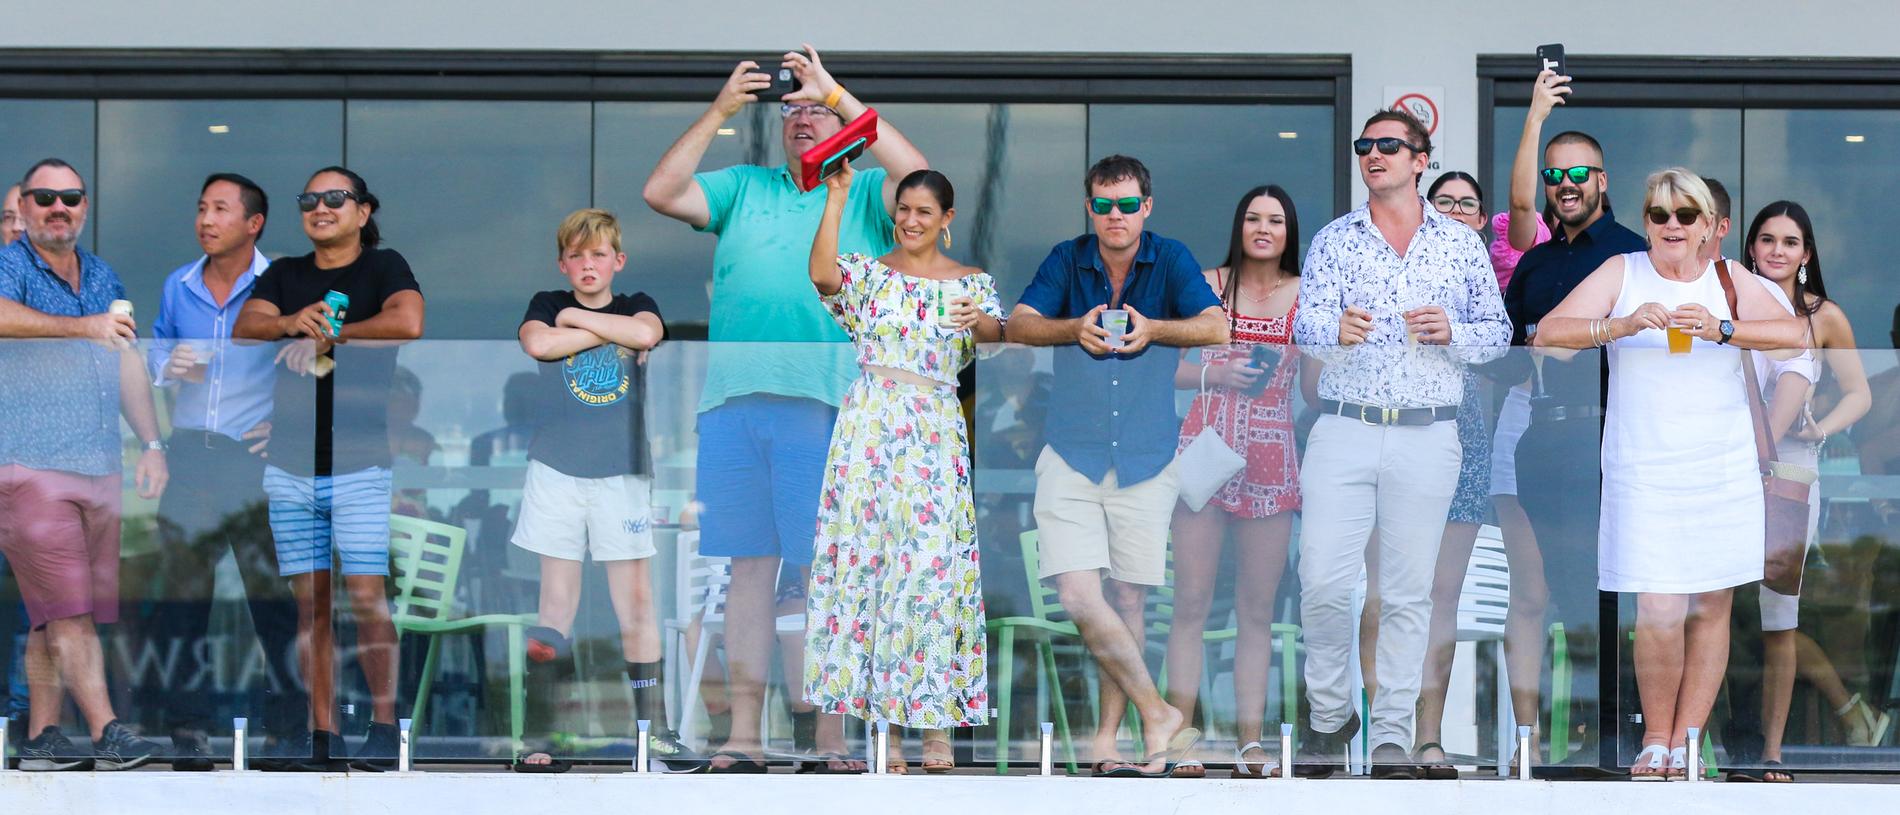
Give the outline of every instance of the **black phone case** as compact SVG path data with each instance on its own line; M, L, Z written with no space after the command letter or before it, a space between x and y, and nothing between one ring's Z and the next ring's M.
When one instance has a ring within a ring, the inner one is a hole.
M1552 68L1558 76L1568 76L1566 56L1563 44L1549 44L1539 46L1536 51L1539 62L1540 71L1546 62L1556 62Z

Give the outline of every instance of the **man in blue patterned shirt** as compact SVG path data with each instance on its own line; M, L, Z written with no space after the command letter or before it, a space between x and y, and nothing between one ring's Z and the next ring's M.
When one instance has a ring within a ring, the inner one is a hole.
M117 622L122 450L118 419L122 412L144 446L134 474L140 497L157 498L168 477L148 375L135 350L136 326L130 315L108 313L113 301L125 298L123 285L108 264L77 246L89 207L85 185L76 170L60 159L45 159L31 167L22 182L21 210L26 236L0 249L0 430L0 548L18 578L31 629L27 652L33 695L28 732L34 735L21 749L22 770L76 769L95 762L100 770L130 769L149 761L158 748L116 720L107 692L102 651L94 624ZM90 729L93 756L80 756L56 725L62 706L57 686L71 693ZM57 685L41 685L56 670Z
M1304 501L1300 569L1312 751L1327 756L1327 762L1300 768L1301 775L1325 776L1359 725L1349 693L1355 620L1352 601L1370 534L1378 530L1381 605L1376 664L1377 693L1372 703L1371 760L1382 777L1416 777L1410 747L1431 607L1430 591L1438 548L1462 460L1454 420L1462 395L1463 365L1501 356L1510 339L1510 328L1483 242L1473 230L1439 213L1418 195L1417 184L1432 151L1426 129L1408 113L1392 109L1370 116L1353 146L1369 201L1318 231L1303 269L1295 341L1327 364L1319 382L1321 417L1311 432L1302 468Z

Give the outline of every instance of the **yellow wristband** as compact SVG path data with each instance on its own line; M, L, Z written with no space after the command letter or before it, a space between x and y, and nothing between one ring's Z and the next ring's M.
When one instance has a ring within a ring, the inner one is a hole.
M846 91L842 85L838 83L828 95L824 101L824 105L829 108L836 109Z

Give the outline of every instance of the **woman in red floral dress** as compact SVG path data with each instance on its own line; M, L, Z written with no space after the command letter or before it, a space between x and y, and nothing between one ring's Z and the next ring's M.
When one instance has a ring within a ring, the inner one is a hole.
M1232 324L1232 345L1205 349L1198 360L1186 354L1177 372L1176 387L1200 390L1181 432L1182 449L1210 423L1225 443L1245 458L1247 464L1198 511L1177 502L1173 522L1175 604L1166 657L1170 703L1192 717L1203 666L1203 635L1212 603L1223 543L1231 531L1237 544L1236 609L1238 624L1234 673L1238 743L1234 773L1237 778L1278 775L1277 763L1260 744L1265 710L1275 595L1287 558L1293 511L1301 506L1291 393L1299 375L1299 354L1289 346L1299 284L1299 230L1293 201L1278 185L1250 189L1237 204L1227 257L1220 267L1206 271L1208 283L1219 294Z

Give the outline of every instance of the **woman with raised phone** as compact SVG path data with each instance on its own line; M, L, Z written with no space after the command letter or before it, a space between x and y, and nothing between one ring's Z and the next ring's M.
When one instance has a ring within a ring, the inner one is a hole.
M1001 341L1002 315L991 276L942 254L951 244L955 194L948 179L932 169L912 172L896 186L894 251L879 258L838 254L839 231L853 172L848 166L826 179L826 207L808 260L811 279L820 297L857 348L861 374L846 394L833 434L821 494L808 603L804 698L822 710L922 730L924 771L941 774L954 767L949 728L984 725L988 717L984 617L966 430L956 393L957 373L973 361L977 343ZM887 763L891 772L906 773L900 738L891 741Z
M1732 590L1764 578L1764 497L1750 408L1740 372L1742 349L1753 349L1778 359L1798 354L1806 329L1763 286L1728 279L1744 272L1698 260L1698 250L1714 236L1713 200L1706 183L1690 171L1675 167L1649 176L1644 207L1648 250L1611 257L1542 320L1533 344L1544 348L1583 349L1608 346L1610 379L1602 453L1603 478L1599 541L1599 589L1637 594L1634 657L1644 732L1630 772L1638 780L1678 779L1686 774L1689 729L1705 729L1727 663Z

